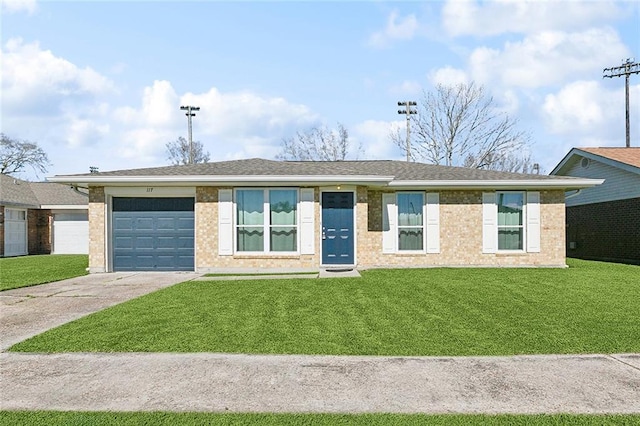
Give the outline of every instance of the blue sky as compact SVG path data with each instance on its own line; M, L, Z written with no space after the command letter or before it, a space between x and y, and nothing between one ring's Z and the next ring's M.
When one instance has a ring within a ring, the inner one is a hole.
M366 159L403 159L403 154L389 139L389 133L398 126L404 130L404 119L396 113L398 100L418 100L437 83L450 84L474 81L493 95L498 107L520 121L520 127L533 135L532 156L548 173L573 146L624 146L624 78L602 79L602 68L620 65L628 56L640 60L640 1L514 1L378 2L176 2L162 1L124 2L2 0L2 131L12 137L39 142L53 162L46 176L24 173L22 177L32 179L58 174L86 173L94 165L102 171L166 165L165 143L187 135L187 120L179 105L201 106L193 122L194 139L202 142L214 161L255 157L272 158L278 153L282 139L315 126L344 123L354 144L362 144ZM632 146L640 146L640 75L631 76Z

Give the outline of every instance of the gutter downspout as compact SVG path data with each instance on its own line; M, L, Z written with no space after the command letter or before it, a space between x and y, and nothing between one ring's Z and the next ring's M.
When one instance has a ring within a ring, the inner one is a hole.
M567 195L565 192L565 200L571 198L572 198L580 194L582 190L582 187L581 189L577 189L575 193Z

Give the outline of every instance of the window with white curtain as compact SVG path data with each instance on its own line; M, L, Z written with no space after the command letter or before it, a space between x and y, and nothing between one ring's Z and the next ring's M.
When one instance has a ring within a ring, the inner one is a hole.
M398 221L397 220L398 236L398 251L422 251L424 248L424 193L420 192L398 192L397 197Z
M525 192L497 192L497 214L498 250L512 251L517 250L524 250L525 226L524 210L525 202Z
M238 252L298 252L298 233L297 214L298 192L294 189L238 189L236 193L236 248Z

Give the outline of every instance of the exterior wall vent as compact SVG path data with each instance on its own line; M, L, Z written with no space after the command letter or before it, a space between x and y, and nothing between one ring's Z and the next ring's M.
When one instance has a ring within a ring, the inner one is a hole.
M590 160L587 158L582 158L580 163L582 168L588 168L590 164Z

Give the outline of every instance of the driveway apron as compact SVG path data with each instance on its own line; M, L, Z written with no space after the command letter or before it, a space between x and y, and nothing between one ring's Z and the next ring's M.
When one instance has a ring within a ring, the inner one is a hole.
M120 272L116 273L93 274L41 285L10 290L0 292L0 350L4 351L14 344L45 331L89 314L140 296L178 283L194 279L202 275L197 273L161 272Z

